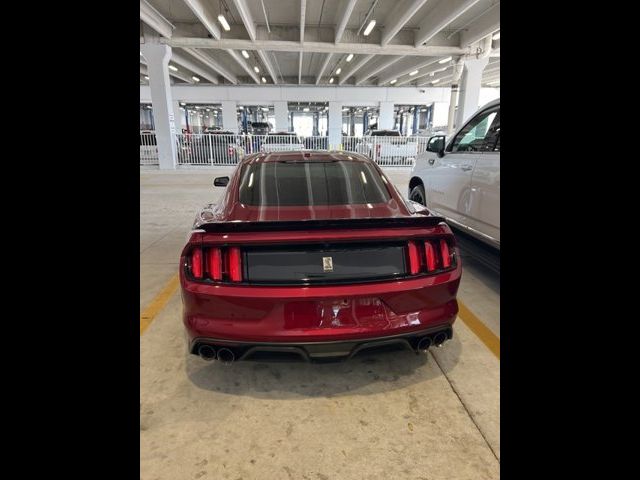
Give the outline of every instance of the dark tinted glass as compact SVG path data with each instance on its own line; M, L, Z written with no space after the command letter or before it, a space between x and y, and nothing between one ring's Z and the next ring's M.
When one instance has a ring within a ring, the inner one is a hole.
M387 189L380 176L374 167L365 162L339 161L317 162L265 162L249 164L243 169L239 193L240 202L248 205L275 206L338 205L376 203L386 203L390 197Z
M373 131L372 134L372 136L400 136L400 133L397 131Z

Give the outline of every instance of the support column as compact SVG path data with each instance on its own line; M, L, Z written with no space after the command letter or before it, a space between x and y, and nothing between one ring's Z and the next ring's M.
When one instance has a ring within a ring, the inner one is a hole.
M329 101L328 132L328 141L330 149L338 149L342 142L342 102L334 101Z
M479 107L479 96L481 85L482 74L484 69L488 62L489 57L479 59L467 60L465 62L460 85L458 107L455 124L459 128Z
M140 47L148 66L148 73L158 151L160 169L176 169L176 144L174 135L176 128L174 106L172 100L168 66L171 55L171 46L152 42L150 38Z
M394 129L394 102L380 102L380 110L378 122L378 129Z
M237 114L237 101L222 101L222 111L223 129L228 130L232 132L237 133L238 129Z
M288 102L284 101L274 101L274 105L275 127L276 131L289 131L288 110Z

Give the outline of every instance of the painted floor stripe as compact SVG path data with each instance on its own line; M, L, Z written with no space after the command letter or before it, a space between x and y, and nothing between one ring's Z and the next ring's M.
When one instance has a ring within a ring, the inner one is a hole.
M140 315L140 334L141 336L150 325L158 314L166 305L173 294L177 291L179 284L179 279L178 274L175 274L147 307Z
M458 316L487 347L499 360L500 358L500 339L472 312L459 300L458 301L459 311Z

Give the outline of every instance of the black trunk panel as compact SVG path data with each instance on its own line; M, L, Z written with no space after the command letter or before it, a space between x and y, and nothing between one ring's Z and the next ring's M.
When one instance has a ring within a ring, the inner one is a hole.
M388 279L406 275L406 261L405 256L406 242L386 242L373 244L332 244L316 245L243 247L245 278L248 283L291 284L336 283L355 281L368 281Z

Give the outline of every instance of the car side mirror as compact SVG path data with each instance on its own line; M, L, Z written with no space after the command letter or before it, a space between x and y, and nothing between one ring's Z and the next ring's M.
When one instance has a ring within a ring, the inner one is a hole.
M216 177L214 180L214 186L219 187L226 187L229 181L229 177L227 176L223 176L225 177Z
M440 158L445 155L444 154L446 136L442 135L438 135L430 138L427 146L426 150L430 152L437 153Z

